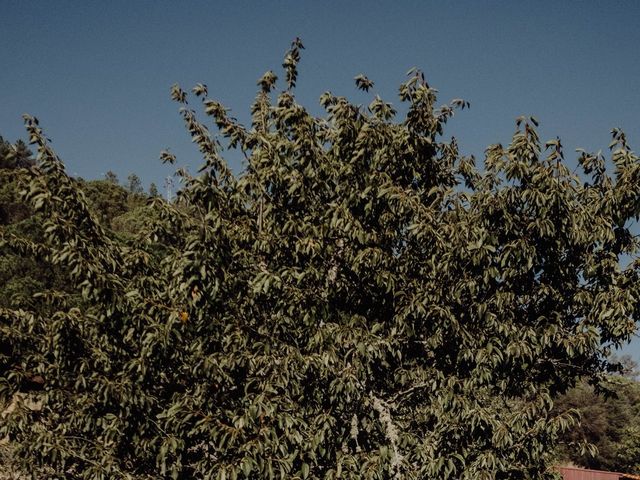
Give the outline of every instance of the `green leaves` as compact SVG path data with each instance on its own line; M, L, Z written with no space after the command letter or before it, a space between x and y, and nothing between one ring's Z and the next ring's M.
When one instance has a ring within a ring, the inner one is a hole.
M171 88L171 99L177 102L184 104L186 104L187 93L181 89L181 88L178 84L174 84Z
M357 88L366 92L368 92L373 86L375 84L364 75L360 74L361 75L358 75L354 78L356 85Z
M275 86L277 80L277 76L275 75L273 71L267 71L263 76L257 83L262 89L263 93L267 94L272 91Z
M296 39L292 42L290 50L286 54L282 65L285 70L288 89L290 90L295 87L297 79L297 73L298 75L297 66L301 57L301 51L304 47L300 39L296 37Z

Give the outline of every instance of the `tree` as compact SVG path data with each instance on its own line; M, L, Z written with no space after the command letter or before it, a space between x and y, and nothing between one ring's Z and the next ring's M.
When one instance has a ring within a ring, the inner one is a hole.
M22 140L18 140L15 144L5 141L1 135L0 138L0 169L6 169L27 168L33 165L34 161L32 157L32 153L27 146Z
M152 182L149 187L149 196L153 198L155 197L159 197L160 195L157 187L155 183Z
M638 254L638 242L629 232L629 221L638 215L640 163L620 130L613 131L611 176L601 155L580 154L584 178L573 175L565 165L559 140L541 145L533 118L520 118L510 146L489 146L482 171L458 152L455 139L444 140L444 126L456 109L469 106L461 99L436 109L436 92L417 70L399 88L407 115L398 121L393 106L376 96L366 110L328 92L320 97L327 117L312 117L293 97L302 45L297 39L284 59L285 91L275 96L276 76L270 71L260 79L250 129L239 125L200 83L193 90L230 148L242 150L248 162L242 175L235 175L225 163L222 147L187 102L188 93L174 85L171 94L204 161L197 177L178 171L184 182L175 202L151 201L157 218L136 243L113 238L93 219L87 204L31 116L25 122L40 159L26 197L45 220L44 245L4 238L16 250L68 268L68 282L82 298L78 305L59 292L43 292L37 310L1 309L0 314L5 339L0 373L0 395L18 405L0 426L0 436L8 435L24 464L49 468L64 478L225 478L480 479L552 478L548 463L560 433L572 423L574 414L551 414L552 398L586 375L594 381L609 368L607 348L628 341L639 315L638 262L621 266L620 257ZM43 379L40 409L21 408L16 392L36 376ZM374 83L357 76L357 85L369 90Z
M116 185L118 185L119 181L117 176L113 171L109 170L105 175L105 180L110 183Z
M132 173L127 178L127 190L132 194L137 195L141 195L144 191L141 180L137 175Z
M90 209L94 212L93 217L100 222L103 227L110 228L113 219L126 213L129 208L128 199L129 195L127 190L118 184L107 179L84 182L80 186L87 198L87 202Z
M640 375L638 362L633 359L630 355L626 354L618 358L617 356L613 356L614 363L618 363L620 365L619 374L626 378L636 381L639 374Z

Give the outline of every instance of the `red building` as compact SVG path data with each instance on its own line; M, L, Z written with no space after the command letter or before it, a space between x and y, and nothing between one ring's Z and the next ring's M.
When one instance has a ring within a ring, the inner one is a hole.
M563 480L640 480L640 476L621 473L586 469L574 467L560 467L559 470L562 475Z

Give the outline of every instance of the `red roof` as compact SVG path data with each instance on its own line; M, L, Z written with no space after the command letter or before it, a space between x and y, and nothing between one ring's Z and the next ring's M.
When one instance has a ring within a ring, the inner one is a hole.
M559 467L559 470L562 476L563 480L640 480L640 476L625 474L618 472L612 472L579 468L577 467Z

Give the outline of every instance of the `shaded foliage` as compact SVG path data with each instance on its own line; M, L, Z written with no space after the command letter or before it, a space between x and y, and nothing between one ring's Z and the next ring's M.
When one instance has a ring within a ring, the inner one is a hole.
M21 192L28 188L31 175L28 170L36 164L24 142L18 141L14 146L0 139L0 164L5 165L0 170L0 225L5 236L14 236L37 242L45 236L42 215L36 215L28 203L24 201ZM129 237L137 233L143 228L150 213L145 205L145 198L139 194L133 195L108 180L86 182L80 179L73 180L86 197L91 213L109 229ZM60 273L60 269L41 264L37 259L15 253L5 246L0 251L0 306L34 307L32 299L34 295L50 288L61 288L66 281ZM10 162L3 160L12 155L18 159Z

